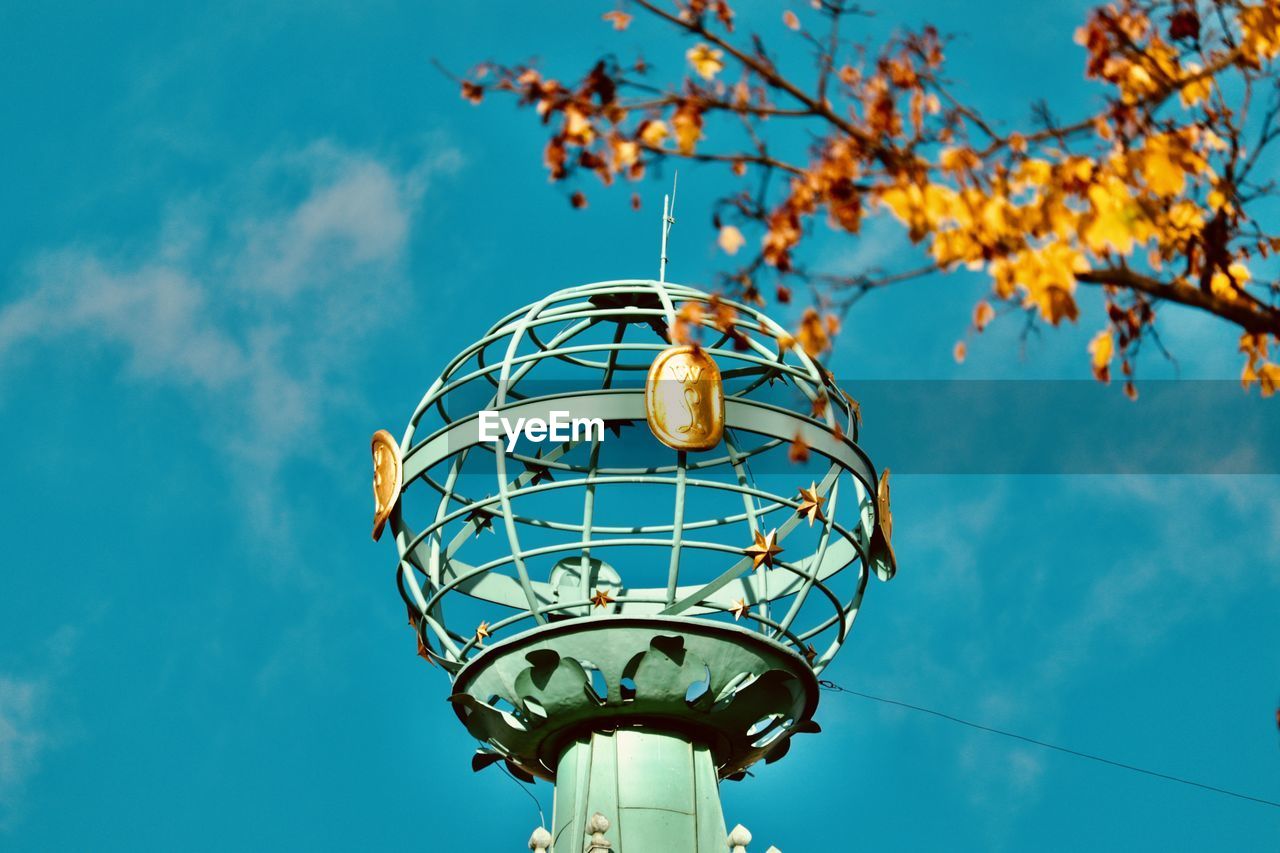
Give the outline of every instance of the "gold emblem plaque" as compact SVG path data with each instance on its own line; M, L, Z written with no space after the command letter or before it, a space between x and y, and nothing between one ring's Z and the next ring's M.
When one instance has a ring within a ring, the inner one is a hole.
M675 450L704 451L720 444L724 429L724 390L719 368L711 357L698 346L672 346L658 354L649 370L645 390L646 417L650 429L659 441Z
M399 496L402 485L402 468L398 444L387 430L379 430L373 435L371 444L373 461L373 491L375 502L375 511L372 535L375 541L379 540L385 524Z

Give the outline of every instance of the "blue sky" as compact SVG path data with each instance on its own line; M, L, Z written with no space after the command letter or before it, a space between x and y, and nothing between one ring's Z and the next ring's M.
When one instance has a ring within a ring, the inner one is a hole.
M381 426L397 432L444 361L500 314L562 285L655 273L661 180L638 185L645 207L632 213L627 192L589 187L590 208L576 213L542 172L540 129L503 103L471 108L429 63L537 56L564 78L580 72L599 51L643 48L652 62L675 70L689 44L640 25L615 36L594 4L312 3L50 3L0 8L5 110L0 110L0 441L4 595L0 596L0 849L13 850L521 849L537 819L527 798L500 774L468 770L471 745L445 703L446 680L417 659L394 586L389 545L369 543L368 435ZM1280 695L1280 483L1275 476L1021 476L914 474L894 480L898 578L872 587L854 637L829 673L838 682L1169 773L1280 800L1280 741L1271 715ZM1274 850L1280 811L1118 771L849 696L828 695L818 713L825 734L800 740L787 759L724 791L726 816L782 850ZM856 397L858 379L1084 379L1090 324L1033 339L1022 356L1014 329L994 328L958 367L950 356L982 281L959 276L907 286L866 301L851 315L832 366ZM998 3L902 3L867 27L930 19L957 33L954 73L983 104L1013 121L1043 92L1063 92L1062 110L1088 105L1072 31L1084 7ZM708 283L718 263L706 205L728 184L714 168L683 171L671 278ZM1171 310L1165 335L1186 377L1226 378L1239 372L1231 332ZM876 232L860 240L821 241L815 251L844 266L885 258ZM773 30L777 7L755 2L743 8Z

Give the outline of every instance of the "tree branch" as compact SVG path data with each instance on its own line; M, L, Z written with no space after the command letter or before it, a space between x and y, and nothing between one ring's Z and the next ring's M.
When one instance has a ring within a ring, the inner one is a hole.
M1076 280L1084 284L1106 285L1130 289L1159 299L1200 309L1232 322L1248 332L1280 335L1280 313L1273 309L1255 310L1243 302L1227 300L1181 281L1162 282L1123 267L1097 269L1075 275Z

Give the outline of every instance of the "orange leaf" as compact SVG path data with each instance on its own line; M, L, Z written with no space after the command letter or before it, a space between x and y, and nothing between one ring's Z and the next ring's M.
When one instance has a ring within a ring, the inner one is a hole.
M690 101L685 101L675 112L672 117L672 121L675 131L678 148L682 154L688 155L693 153L697 143L702 137L703 118L700 109Z
M830 346L830 338L822 318L815 308L810 307L805 310L798 333L796 337L804 350L810 357L814 357L826 351Z
M629 14L620 10L613 10L602 15L602 19L612 23L613 27L616 31L625 31L632 21L632 16Z
M793 11L788 10L783 13L783 22L790 30L800 30L800 23Z
M953 357L958 364L964 363L967 353L967 346L965 341L957 341L953 350Z
M974 326L978 332L982 332L995 316L995 309L985 300L981 300L975 307L973 317Z

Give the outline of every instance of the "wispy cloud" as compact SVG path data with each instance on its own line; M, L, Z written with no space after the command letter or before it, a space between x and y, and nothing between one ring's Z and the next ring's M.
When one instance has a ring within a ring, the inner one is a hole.
M73 627L66 626L55 633L45 646L38 675L0 673L0 831L8 830L21 819L23 808L23 800L28 783L38 770L45 753L59 742L59 732L66 728L66 720L56 724L49 719L50 697L56 690L74 647L77 633Z
M272 482L276 470L301 448L303 433L328 416L343 396L330 391L350 371L362 345L388 319L379 309L405 292L407 250L412 222L432 179L459 166L457 151L441 145L409 165L322 141L301 150L264 158L241 176L207 195L173 200L156 236L124 247L69 245L44 253L29 266L26 293L0 310L0 362L9 365L35 346L56 342L65 358L103 349L119 357L125 381L167 384L187 392L207 437L235 461L251 467L259 484Z
M40 679L24 679L0 675L0 829L10 826L19 811L19 801L28 778L36 771L46 741L46 736L39 722L39 712L45 700L46 686Z

